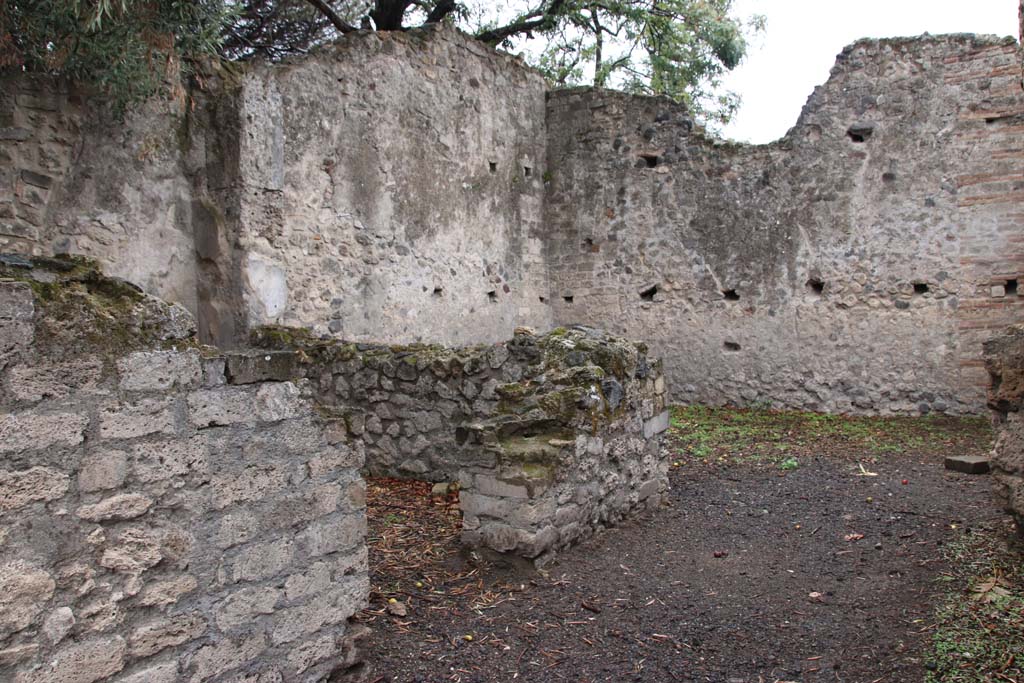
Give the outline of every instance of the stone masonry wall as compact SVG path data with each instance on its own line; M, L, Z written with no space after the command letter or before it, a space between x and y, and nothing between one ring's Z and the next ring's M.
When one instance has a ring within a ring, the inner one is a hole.
M667 485L667 462L660 448L661 435L668 426L661 362L648 359L645 347L618 339L591 328L575 327L539 336L521 327L509 343L453 349L421 345L394 347L317 340L285 328L264 328L257 342L270 350L229 361L228 375L267 377L303 374L318 385L321 405L347 424L351 437L366 444L366 470L375 475L457 482L464 525L463 542L500 553L509 553L543 563L557 550L625 517L638 508L655 507Z
M545 129L544 79L511 57L500 55L459 32L440 28L406 32L353 34L307 59L249 69L225 108L237 116L239 141L237 172L233 179L237 215L227 216L224 230L236 238L244 307L251 325L286 324L355 341L470 343L508 338L517 325L551 326L542 243L542 218Z
M1015 285L1024 271L1021 203L1022 159L1016 144L1024 111L1015 41L962 35L859 42L842 51L830 79L811 96L796 126L781 141L759 147L713 140L695 128L686 111L668 101L593 90L557 91L549 95L547 224L552 238L547 243L556 321L580 320L647 340L664 359L673 401L759 404L828 411L878 413L979 412L987 382L981 363L981 343L994 329L1024 317L1024 292Z
M0 251L40 255L70 253L86 255L99 261L110 275L128 279L154 295L196 310L196 267L192 231L192 191L181 150L186 123L185 101L151 101L122 121L115 120L102 106L89 106L87 97L66 83L40 77L0 76Z
M202 342L245 346L250 328L280 323L359 342L467 344L507 339L515 327L583 323L648 340L664 359L673 401L748 403L860 413L980 412L988 379L981 358L982 343L996 331L1024 317L1024 242L1021 238L1024 160L1018 145L1024 114L1019 46L1012 40L961 35L859 42L842 51L829 81L814 92L795 127L777 143L755 147L713 140L696 129L686 110L667 101L592 90L548 92L539 74L449 28L395 33L357 32L298 61L245 66L238 77L215 75L211 92L191 91L183 101L150 103L121 124L65 85L22 77L4 79L0 107L0 248L27 253L66 251L91 255L116 274L195 313Z
M993 410L997 436L992 462L995 498L1000 506L1015 517L1019 534L1024 535L1024 411L1024 326L1017 325L1009 328L985 344L985 362L992 379L992 384L989 394L989 407Z
M229 380L224 371L230 360L195 345L191 316L100 275L85 261L0 258L0 680L16 683L162 683L315 681L357 666L354 641L362 632L347 619L366 604L368 593L361 446L314 410L304 383Z

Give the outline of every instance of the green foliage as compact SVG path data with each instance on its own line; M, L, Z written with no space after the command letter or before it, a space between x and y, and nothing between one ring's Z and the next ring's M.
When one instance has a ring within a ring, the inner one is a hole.
M687 406L673 408L669 443L680 456L727 463L755 463L774 464L783 469L791 469L790 461L799 464L797 457L814 457L824 452L879 458L892 453L910 452L914 453L941 452L954 448L970 454L985 453L991 442L991 430L987 420L980 418L925 417L921 418L892 417L888 418L843 416L805 412Z
M686 103L698 116L713 124L727 122L738 107L738 99L733 93L719 93L720 77L738 65L746 53L746 34L763 29L763 18L755 17L746 25L729 15L734 0L564 0L550 0L537 9L521 12L512 23L526 23L548 10L553 21L532 31L544 45L539 51L526 50L526 57L555 84L570 86L589 82L596 86L617 88L639 94L664 95ZM507 48L522 46L523 34L516 34L501 42Z
M451 22L488 43L525 50L526 58L558 85L576 85L586 82L642 94L665 95L687 103L696 114L712 122L727 122L738 104L735 95L718 93L720 75L738 65L746 51L745 33L762 28L758 18L747 26L729 15L734 0L508 0L502 4L475 0L219 0L1 0L0 5L0 68L55 74L98 88L120 109L162 91L181 96L181 76L196 75L207 58L246 59L259 56L275 59L304 51L358 28L393 29L435 21Z
M195 73L197 63L216 54L222 39L222 31L233 15L233 6L223 0L7 0L0 4L0 68L58 75L97 89L109 97L115 110L121 112L129 105L159 92L181 96L181 77Z

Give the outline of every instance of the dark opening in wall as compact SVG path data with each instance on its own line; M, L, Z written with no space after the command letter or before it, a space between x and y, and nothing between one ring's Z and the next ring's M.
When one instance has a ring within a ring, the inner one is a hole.
M569 303L570 304L574 302L574 297L571 295L566 295L568 296L563 296L563 299L565 303Z
M600 246L595 242L593 238L587 238L584 239L582 243L582 247L584 251L592 253L596 253L600 252Z
M929 290L929 286L925 283L917 282L913 284L913 286L915 295L921 295L927 293Z
M659 156L655 154L641 154L640 159L647 168L654 168L658 166L659 160Z
M527 179L528 178L532 176L532 168L529 166L525 166L523 167L524 175Z
M730 341L725 341L723 345L725 350L728 352L736 352L741 350L741 345L738 343Z
M806 283L807 289L816 295L822 295L824 290L825 284L822 280L818 278L812 277Z
M728 289L722 291L723 296L725 300L732 301L738 301L740 298L739 294L737 293L735 289Z
M495 162L489 162L489 170L491 174L496 173L497 169L497 163Z
M1005 292L1006 296L1018 296L1018 279L1011 279L1006 281L1005 288Z
M640 294L640 298L645 301L653 302L655 297L659 290L657 284L650 287L641 291Z
M539 299L540 303L546 303L547 299L543 296L539 296Z
M497 295L496 290L492 290L487 292L487 296L490 302L497 302L498 299Z
M433 296L438 297L444 296L443 295L444 291L442 287L434 287L433 292Z
M847 133L848 138L855 143L863 143L873 134L874 128L874 123L860 122L852 125L848 128Z

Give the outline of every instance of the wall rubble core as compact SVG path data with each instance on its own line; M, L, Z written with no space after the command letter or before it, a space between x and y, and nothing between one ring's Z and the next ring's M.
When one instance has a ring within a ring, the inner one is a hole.
M253 65L211 93L195 93L195 109L151 103L121 127L111 125L71 88L34 79L6 79L0 104L0 249L28 253L75 252L98 258L110 271L194 312L203 342L244 347L251 329L270 324L297 326L357 342L471 344L508 339L517 325L545 329L576 322L650 341L654 354L665 359L672 400L881 414L980 413L986 400L981 344L997 331L1024 318L1024 245L1020 242L1023 160L1017 145L1024 108L1019 44L1008 38L962 35L860 41L842 51L828 81L815 90L794 129L774 144L755 146L717 141L699 129L684 109L667 101L590 89L549 92L539 74L453 30L440 28L394 34L358 32L299 61ZM129 170L111 172L110 157ZM157 261L148 245L165 245Z
M661 363L648 358L646 348L586 327L558 328L540 337L528 328L519 328L511 342L454 349L424 345L394 347L316 340L289 329L265 328L256 331L256 344L271 350L270 356L256 351L240 372L263 377L296 369L318 386L319 405L346 423L352 438L366 443L366 470L372 475L458 483L465 545L519 556L543 565L559 549L570 545L640 509L655 509L667 487L668 464L660 450L661 434L670 426Z

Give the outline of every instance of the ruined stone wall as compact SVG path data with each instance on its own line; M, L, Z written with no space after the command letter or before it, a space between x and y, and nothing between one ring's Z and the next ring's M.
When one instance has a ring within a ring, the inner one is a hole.
M347 619L366 604L368 593L361 447L314 410L303 383L227 378L228 359L195 346L191 316L99 274L87 263L72 261L30 262L3 256L0 271L0 680L22 683L116 682L165 683L238 680L279 681L318 680L356 664L352 640L361 633Z
M547 245L556 321L581 320L647 340L664 360L674 401L752 403L840 412L979 412L984 404L985 375L981 363L981 340L1024 314L1015 281L1024 273L1020 209L1024 162L1017 145L1024 113L1016 42L971 36L860 41L842 52L829 80L811 96L795 128L776 144L753 146L719 142L696 130L686 111L668 101L593 90L559 91L549 95L547 224L551 235Z
M0 78L0 251L40 255L67 253L87 255L103 263L108 273L134 282L152 294L196 310L196 268L192 232L191 182L186 172L181 149L186 127L184 99L176 101L153 100L120 121L102 105L61 81L39 77L11 76Z
M649 341L665 360L673 401L749 403L865 413L979 412L987 385L980 345L995 331L1024 318L1022 212L1024 169L1020 53L1015 42L969 35L859 42L842 52L829 82L814 91L796 127L776 144L757 146L723 143L696 131L687 111L667 101L592 90L547 92L540 75L448 28L396 33L357 32L303 59L276 65L246 65L238 77L213 77L210 92L191 92L189 103L150 103L122 125L59 84L22 78L4 80L0 105L0 247L33 254L67 251L95 256L115 274L196 313L202 342L244 346L249 329L265 324L300 326L356 342L467 344L507 339L517 325L589 324Z
M1000 507L1015 517L1019 533L1024 537L1024 412L1024 325L1015 325L985 343L985 362L992 381L989 397L989 406L993 412L997 438L994 448L992 464L995 497Z
M229 360L228 375L267 378L302 374L318 385L320 405L347 424L351 437L366 443L366 471L378 476L410 477L457 484L464 525L463 542L499 553L511 553L543 564L555 552L640 509L655 507L667 485L667 455L661 451L661 436L668 426L661 362L648 358L646 348L590 328L576 327L539 336L521 327L510 342L454 349L422 345L394 347L317 340L288 329L261 329L259 342L269 349Z
M538 74L454 30L441 28L400 33L358 33L304 60L249 69L233 97L240 141L236 174L237 212L227 217L224 230L237 240L243 304L251 325L274 324L297 325L356 341L468 343L508 338L517 324L550 327L541 227L545 152L545 83Z

